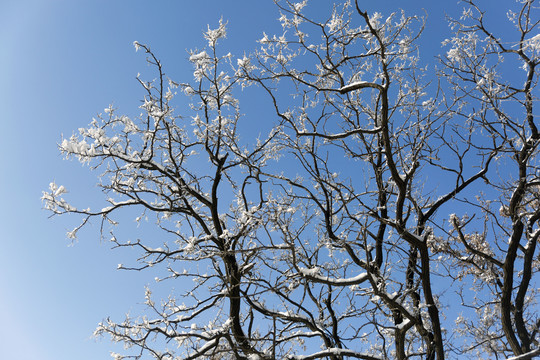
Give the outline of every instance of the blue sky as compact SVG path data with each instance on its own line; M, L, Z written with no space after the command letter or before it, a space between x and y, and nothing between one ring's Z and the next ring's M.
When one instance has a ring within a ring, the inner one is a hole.
M136 53L132 44L135 40L149 45L163 61L167 74L175 80L191 81L191 69L185 50L203 46L200 34L208 23L216 25L220 17L229 22L227 45L237 57L252 50L264 30L268 33L279 30L278 13L270 0L192 1L93 0L89 1L57 0L1 0L0 5L0 98L1 110L0 173L0 239L2 246L0 252L0 359L28 360L107 359L114 348L106 339L97 343L91 336L98 322L108 316L118 320L128 311L137 309L143 299L144 285L152 282L153 275L116 271L116 266L132 254L110 250L110 243L99 241L98 226L91 227L79 235L79 239L72 247L64 235L77 221L73 218L48 218L49 214L41 209L41 193L52 180L64 185L71 191L70 198L85 203L95 191L96 175L75 161L64 161L55 146L62 138L88 124L93 116L112 103L122 112L135 113L141 93L135 79L138 72L145 72L144 54ZM441 50L440 43L448 31L443 12L455 13L460 7L453 1L411 0L405 1L364 1L369 10L387 14L399 5L405 6L408 13L422 13L422 7L429 13L428 28L422 40L424 56L431 56ZM329 3L320 0L312 0L313 11ZM505 1L491 1L493 8Z

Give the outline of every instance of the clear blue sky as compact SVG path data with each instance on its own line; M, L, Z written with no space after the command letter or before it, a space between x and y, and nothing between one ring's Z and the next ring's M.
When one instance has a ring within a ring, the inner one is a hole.
M280 26L276 20L279 16L270 0L153 1L131 0L0 0L0 126L0 198L2 202L0 208L0 359L37 360L108 359L113 346L105 339L98 343L90 337L98 322L108 316L119 321L125 312L136 309L143 299L145 286L154 276L115 270L117 265L133 255L110 250L110 244L99 240L97 225L80 234L78 242L71 246L64 234L77 222L74 218L47 219L49 214L41 209L41 194L52 180L67 186L75 202L83 204L95 190L96 175L74 161L63 161L56 147L63 134L67 136L90 122L92 117L113 102L122 112L135 114L141 93L134 76L146 69L143 53L135 53L132 43L136 40L149 45L163 61L167 74L176 80L191 81L191 68L185 50L203 46L200 35L208 23L216 25L220 17L229 22L227 43L232 53L239 56L252 50L263 31L271 33ZM422 13L422 7L429 13L428 28L423 39L425 57L441 51L440 43L447 31L443 12L455 13L462 7L454 1L413 0L402 1L366 1L367 8L387 14L401 4L410 13ZM313 0L310 6L316 8L329 4L326 0ZM498 0L490 3L493 9L506 1Z

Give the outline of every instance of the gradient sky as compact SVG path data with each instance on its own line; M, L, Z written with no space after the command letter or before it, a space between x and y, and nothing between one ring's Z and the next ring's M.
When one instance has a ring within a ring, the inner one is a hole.
M0 352L0 359L35 360L109 359L109 351L115 348L107 339L96 341L91 336L98 322L108 316L119 321L127 311L136 310L143 300L145 284L152 283L153 275L115 270L117 265L134 254L110 250L110 244L99 239L99 226L95 225L79 234L79 240L72 246L64 234L77 223L74 217L48 219L49 214L42 209L41 194L51 181L66 185L75 204L86 204L95 190L96 175L75 161L64 161L56 148L62 134L69 136L80 127L86 126L96 114L112 103L123 113L136 114L141 92L134 77L147 69L143 53L135 53L132 43L136 40L149 45L162 60L168 76L178 81L190 81L192 77L186 50L204 46L201 35L208 23L212 26L222 17L229 22L226 45L237 57L252 50L264 30L269 34L280 30L277 11L270 0L154 1L130 0L0 0L0 165ZM388 14L399 6L406 6L407 13L429 14L427 30L422 39L422 55L429 58L442 51L440 43L448 32L444 17L445 12L454 14L462 8L453 1L413 0L366 1L367 9ZM312 12L329 3L324 0L311 0ZM506 1L483 1L495 9Z

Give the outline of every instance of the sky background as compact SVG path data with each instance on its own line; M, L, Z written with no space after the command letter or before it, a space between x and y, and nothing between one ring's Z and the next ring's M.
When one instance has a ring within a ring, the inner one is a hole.
M72 245L65 235L78 221L73 217L47 219L49 214L42 209L41 194L53 180L66 186L75 205L95 201L97 175L75 161L65 161L57 150L62 134L68 137L111 103L122 113L136 115L142 92L135 79L137 73L147 70L144 53L135 53L132 41L148 44L162 61L167 75L180 82L192 81L191 68L186 50L204 46L201 34L209 23L214 27L222 16L228 23L228 36L224 45L236 56L253 51L264 30L269 34L280 31L277 10L271 0L187 1L96 0L88 1L60 0L0 0L0 165L0 321L0 359L35 360L109 359L109 351L116 348L106 339L97 341L91 337L97 324L107 316L119 321L127 311L136 311L144 296L144 285L152 283L153 275L116 270L117 264L133 259L134 254L113 250L107 241L100 241L98 224L80 233L78 241ZM428 12L427 28L422 40L422 55L426 61L442 51L440 43L449 32L444 17L445 13L455 14L463 7L454 1L410 0L361 1L370 12L377 10L386 15L403 5L408 14ZM327 0L312 0L309 7L315 12L328 8ZM497 12L504 0L490 1L490 11Z

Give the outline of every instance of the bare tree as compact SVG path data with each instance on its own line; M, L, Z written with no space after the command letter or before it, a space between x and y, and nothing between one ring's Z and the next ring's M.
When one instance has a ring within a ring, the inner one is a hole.
M143 270L152 267L164 270L158 281L178 282L186 291L156 302L147 289L148 316L116 322L108 319L96 331L135 350L114 358L142 358L145 354L157 359L392 359L499 358L529 359L539 354L538 288L540 220L540 170L537 158L540 138L533 114L540 47L535 0L520 1L507 13L516 30L514 34L498 34L486 25L484 12L472 1L468 0L461 18L449 20L455 35L443 42L449 49L438 61L438 70L431 71L420 62L418 45L425 19L403 13L367 14L357 1L335 5L325 20L305 16L306 3L277 2L283 34L263 35L257 52L237 59L217 46L226 33L224 22L204 34L208 46L190 53L196 81L180 84L166 78L162 65L148 46L135 43L159 75L154 83L138 79L145 92L141 116L134 120L111 109L59 146L65 155L104 170L99 185L107 197L107 206L98 211L76 208L63 199L64 187L53 183L42 199L53 214L76 213L84 217L81 225L67 235L71 237L92 218L101 219L103 232L110 229L114 246L140 249L138 264L124 269ZM115 215L125 209L138 209L140 217L155 216L156 234L150 239L117 239ZM247 86L275 109L275 114L241 114L238 93ZM277 122L265 137L252 142L240 137L245 117ZM175 114L173 103L178 88L191 99L191 109L182 115Z

